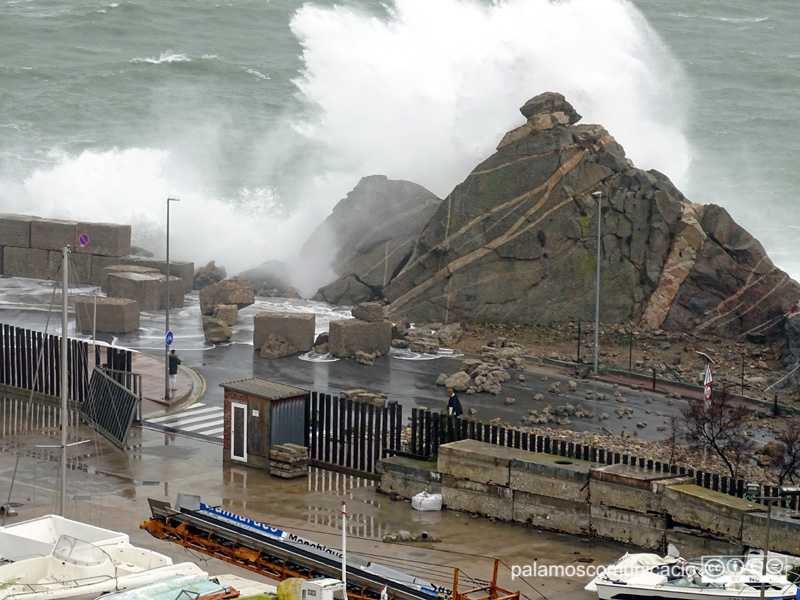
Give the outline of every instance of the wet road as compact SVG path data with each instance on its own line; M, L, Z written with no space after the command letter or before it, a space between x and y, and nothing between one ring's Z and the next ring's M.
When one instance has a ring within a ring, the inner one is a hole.
M412 407L426 407L437 411L446 405L445 389L435 382L440 373L449 375L459 370L463 357L445 355L435 358L395 351L376 360L373 366L362 365L352 360L314 362L295 357L279 359L262 359L252 346L253 318L260 311L315 312L317 333L327 331L330 320L350 318L350 310L302 300L258 298L255 304L240 310L232 343L211 345L204 341L197 291L186 296L184 308L170 310L170 328L174 335L173 347L177 350L185 366L193 368L205 378L207 386L202 402L207 406L223 406L222 383L255 377L260 377L307 389L334 394L344 390L359 388L386 394L389 400L399 402L409 415ZM645 439L664 439L668 431L659 429L686 404L683 400L669 401L663 394L617 387L601 381L572 379L567 371L530 364L522 382L518 380L519 372L511 372L512 380L504 384L501 394L461 394L462 406L476 410L478 419L485 422L498 418L513 426L522 425L521 418L534 409L540 412L548 406L580 405L596 417L570 417L568 428L579 431L626 433ZM58 334L60 330L60 312L51 312L51 303L55 302L54 311L60 311L60 290L53 294L54 282L18 278L0 279L0 322ZM142 312L139 331L124 335L99 334L98 340L157 356L163 357L165 315L163 311ZM70 295L94 296L94 287L71 289ZM562 393L554 394L548 390L554 381L560 381ZM570 379L578 383L576 391L567 391ZM91 339L85 335L71 331L70 336ZM617 415L616 410L630 410L631 414ZM597 417L606 412L610 418L601 421ZM543 401L533 400L535 394L543 394ZM615 391L622 395L622 401L615 400ZM598 400L598 394L605 394L607 400ZM648 423L645 428L636 427L639 422Z

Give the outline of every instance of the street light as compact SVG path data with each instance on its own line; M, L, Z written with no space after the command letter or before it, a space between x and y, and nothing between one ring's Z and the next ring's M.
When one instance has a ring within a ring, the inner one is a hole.
M778 496L759 496L762 487L756 483L748 483L746 486L746 499L750 501L758 500L766 502L767 506L767 526L764 549L762 559L762 577L760 585L760 600L764 600L765 596L767 560L769 549L771 522L771 509L774 502L788 496L796 496L800 495L800 487L796 486L782 486L778 488Z
M597 229L597 254L596 277L595 321L594 342L594 364L593 373L596 378L598 375L599 336L599 315L600 293L600 271L601 249L601 219L602 197L602 191L596 191L591 194L597 201L598 208Z
M181 199L173 198L167 198L166 243L166 307L165 330L165 393L164 398L167 403L170 399L169 376L169 343L166 341L170 331L169 319L170 299L170 279L171 275L170 268L170 260L169 251L170 245L169 241L170 225L170 202L177 202Z

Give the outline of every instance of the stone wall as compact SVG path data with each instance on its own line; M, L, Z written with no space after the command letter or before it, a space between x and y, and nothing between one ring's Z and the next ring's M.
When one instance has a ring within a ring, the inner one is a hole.
M471 440L463 440L440 446L435 471L432 463L394 457L381 460L378 465L382 491L410 497L422 491L441 492L446 508L527 524L554 531L613 540L664 553L668 543L674 544L687 558L700 555L742 553L745 547L763 547L766 536L766 507L694 485L692 478L621 464L608 466L549 454L504 447ZM800 555L800 522L782 509L773 509L769 550Z

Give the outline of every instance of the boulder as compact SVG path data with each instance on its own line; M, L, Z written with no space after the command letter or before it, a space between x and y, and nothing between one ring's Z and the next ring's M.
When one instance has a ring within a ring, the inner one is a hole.
M193 290L201 290L208 286L226 279L227 275L225 268L216 265L214 259L204 266L195 269L193 279Z
M374 290L365 284L352 274L348 274L341 277L331 284L321 287L312 298L312 300L325 302L335 305L350 305L365 302L373 301L379 297L379 293Z
M447 388L450 388L457 392L465 392L472 382L470 376L463 371L459 371L450 376L445 379L444 384Z
M200 290L199 298L201 313L205 315L212 315L216 305L236 305L239 310L251 305L255 302L255 297L252 283L247 280L234 278L224 280L208 286Z
M235 325L238 317L238 307L234 304L227 304L223 305L216 305L212 316L223 321L231 327Z
M233 334L232 330L224 321L208 316L202 316L203 329L206 343L223 343L231 341Z
M379 322L385 320L383 305L376 302L367 302L363 303L360 303L351 310L351 313L354 318L369 322Z

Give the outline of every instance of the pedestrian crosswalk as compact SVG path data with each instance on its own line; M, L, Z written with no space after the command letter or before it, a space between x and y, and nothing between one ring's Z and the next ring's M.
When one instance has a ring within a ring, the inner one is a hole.
M215 438L222 442L224 431L224 412L222 407L216 406L209 406L199 402L177 413L146 419L145 424L160 429L202 437Z

